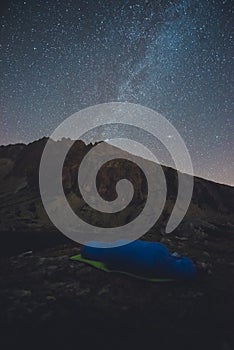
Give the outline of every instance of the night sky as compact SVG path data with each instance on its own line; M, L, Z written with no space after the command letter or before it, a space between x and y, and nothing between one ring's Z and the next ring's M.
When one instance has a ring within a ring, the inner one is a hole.
M0 144L23 142L29 142L49 134L67 117L83 108L104 102L123 101L138 103L156 110L166 117L177 128L189 149L193 163L195 174L213 180L234 185L234 164L233 160L234 140L233 101L233 17L231 0L217 1L210 0L146 1L89 0L85 1L35 0L4 1L1 5L1 55Z

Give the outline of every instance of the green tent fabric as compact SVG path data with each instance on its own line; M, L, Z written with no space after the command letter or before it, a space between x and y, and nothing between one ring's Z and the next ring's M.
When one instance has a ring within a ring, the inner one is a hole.
M99 261L86 259L81 256L81 254L77 254L79 255L72 256L71 259L71 260L76 261L78 261L89 265L100 270L107 272L111 272L124 274L132 277L147 281L152 282L172 282L176 281L174 279L162 278L149 278L141 276L140 276L123 271L119 271L111 270L106 267L104 263Z

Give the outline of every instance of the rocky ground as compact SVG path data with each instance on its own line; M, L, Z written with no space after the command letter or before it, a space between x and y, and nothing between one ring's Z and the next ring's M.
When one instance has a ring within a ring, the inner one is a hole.
M81 349L132 349L136 348L169 349L209 349L230 350L234 348L234 240L232 229L212 234L196 231L195 235L162 235L151 232L145 239L162 241L172 251L187 255L193 259L198 269L198 279L191 283L152 283L113 273L106 273L69 259L73 255L79 252L80 246L70 242L52 248L35 250L8 257L1 257L0 301L1 305L0 324L1 334L0 343L1 349L55 349L59 348L66 349L77 347Z

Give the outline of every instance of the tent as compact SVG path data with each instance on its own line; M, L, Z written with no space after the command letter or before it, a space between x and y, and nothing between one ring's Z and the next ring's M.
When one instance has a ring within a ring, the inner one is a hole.
M194 264L188 257L173 255L169 251L163 244L155 242L150 242L139 240L133 242L125 241L121 241L122 246L112 247L114 243L93 242L95 241L90 242L82 247L80 256L73 257L73 260L80 260L107 271L116 271L125 273L146 279L188 280L194 279L196 275L196 270ZM106 248L102 248L104 244Z

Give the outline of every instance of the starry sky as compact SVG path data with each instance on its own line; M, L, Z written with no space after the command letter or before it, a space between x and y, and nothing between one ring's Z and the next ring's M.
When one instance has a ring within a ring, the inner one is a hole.
M51 133L64 119L83 108L104 102L125 101L141 104L154 109L166 117L179 131L189 150L196 175L224 183L234 185L234 171L233 152L234 148L233 87L233 16L231 0L191 0L159 1L77 0L6 0L1 2L1 45L0 59L1 67L0 128L0 144L33 141Z

